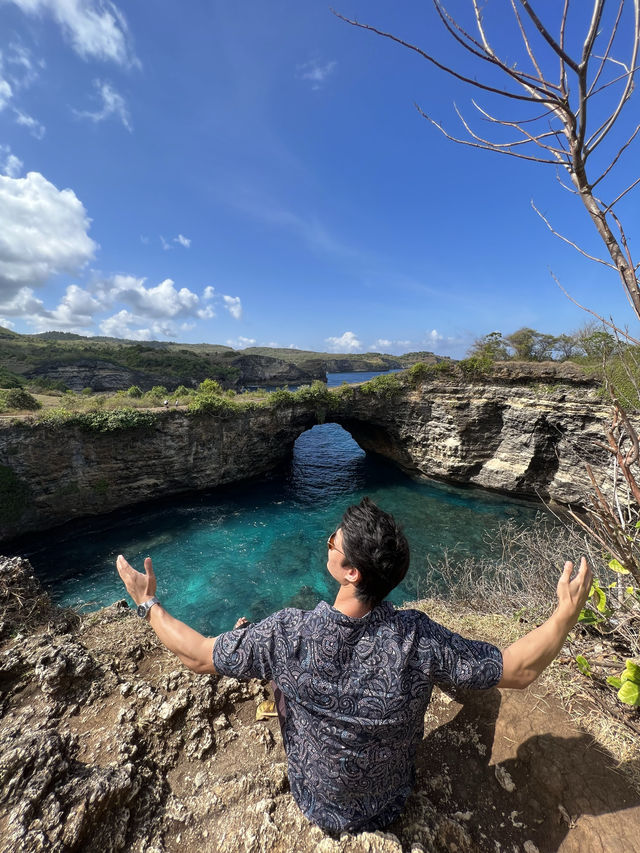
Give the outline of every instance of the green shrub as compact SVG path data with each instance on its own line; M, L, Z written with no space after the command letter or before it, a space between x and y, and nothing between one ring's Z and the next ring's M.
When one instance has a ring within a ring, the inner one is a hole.
M200 383L198 387L198 393L200 393L212 396L222 394L223 388L218 381L208 378Z
M450 374L452 367L450 361L441 361L433 364L428 364L424 362L418 362L410 367L406 373L410 383L414 386L425 380L439 375Z
M195 414L202 414L223 416L227 416L240 410L238 404L223 396L211 394L196 394L193 400L188 403L188 412Z
M173 393L173 397L184 397L189 396L193 393L193 389L189 389L183 385L179 385Z
M126 394L128 397L138 399L142 397L143 393L140 387L136 385L132 385L127 389Z
M385 399L390 399L403 391L403 384L396 374L383 374L373 378L361 386L361 391L368 395L373 395Z
M266 404L274 408L279 408L292 405L295 399L293 393L284 388L281 388L267 394Z
M16 388L23 387L24 381L22 377L9 371L2 367L0 367L0 387L5 389Z
M296 400L304 403L319 404L329 406L334 401L334 397L325 383L320 380L314 380L310 386L303 386L293 393Z
M88 386L83 388L81 393L85 396L89 396L93 394L93 390L92 388Z
M154 386L148 391L144 395L145 399L154 400L161 400L167 398L168 392L165 386L158 385L160 386Z
M53 408L43 413L39 418L39 422L54 428L62 425L77 426L87 431L104 433L149 427L155 423L156 415L152 412L131 408L122 408L108 411L72 412L67 409L61 408Z
M19 387L17 388L11 388L0 392L0 407L4 410L23 410L34 411L41 408L41 404L27 391Z
M493 360L486 354L476 354L458 362L457 365L465 377L470 378L485 376L492 371Z

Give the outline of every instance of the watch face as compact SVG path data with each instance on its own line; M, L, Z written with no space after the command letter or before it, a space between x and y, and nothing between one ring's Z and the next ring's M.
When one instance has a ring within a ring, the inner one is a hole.
M142 618L146 617L147 609L144 605L139 605L137 608L137 614Z

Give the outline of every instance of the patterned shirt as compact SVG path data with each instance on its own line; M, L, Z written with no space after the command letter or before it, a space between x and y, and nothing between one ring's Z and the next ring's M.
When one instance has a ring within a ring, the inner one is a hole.
M502 676L502 654L494 645L462 638L415 610L398 610L385 601L361 618L351 618L322 601L312 612L286 608L255 624L221 634L214 645L213 662L218 673L239 678L272 679L284 694L287 712L283 733L292 796L307 817L330 832L373 830L385 827L399 815L414 783L414 755L424 732L424 716L434 683L452 687L485 688L495 686Z

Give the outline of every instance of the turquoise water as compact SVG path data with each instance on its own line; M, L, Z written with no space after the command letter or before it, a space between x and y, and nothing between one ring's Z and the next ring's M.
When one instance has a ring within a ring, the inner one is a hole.
M437 559L445 546L459 554L478 554L485 551L484 534L509 517L525 524L533 519L539 507L477 490L452 488L441 484L415 482L384 461L365 454L340 426L328 424L311 429L298 439L290 468L284 475L266 482L247 483L139 509L131 509L99 520L90 519L60 533L35 539L28 553L35 570L57 603L86 610L110 604L126 595L114 567L117 554L122 552L136 568L141 569L144 556L151 555L158 578L158 595L174 615L209 635L228 629L241 614L254 621L286 605L312 609L321 598L333 602L337 588L326 570L326 538L338 525L345 508L366 494L402 521L411 546L411 566L405 581L392 593L391 600L400 603L434 591L426 574L426 557Z

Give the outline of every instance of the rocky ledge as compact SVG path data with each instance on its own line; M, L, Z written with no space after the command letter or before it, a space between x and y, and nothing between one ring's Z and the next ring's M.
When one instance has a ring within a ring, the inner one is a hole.
M290 796L285 757L276 721L255 722L256 705L267 695L265 683L191 674L158 644L151 629L123 601L84 617L52 606L24 559L0 559L0 853L65 853L69 851L147 853L313 853L548 853L597 853L636 849L640 798L589 736L574 730L556 700L538 685L536 693L495 690L455 699L437 692L425 719L425 738L417 754L417 784L403 815L386 831L331 838L304 818Z
M149 499L206 489L272 473L290 460L296 438L315 424L333 421L347 429L364 450L384 455L413 477L438 479L457 484L470 484L520 497L539 498L577 505L586 504L591 490L584 466L588 460L600 481L607 481L609 460L601 445L610 412L593 381L574 365L517 365L497 366L492 376L473 379L459 375L435 374L422 379L381 377L393 384L346 386L316 399L291 398L276 406L238 407L216 414L196 416L181 410L160 410L141 426L102 431L71 423L57 425L0 419L0 540L49 527L80 517L101 514Z

